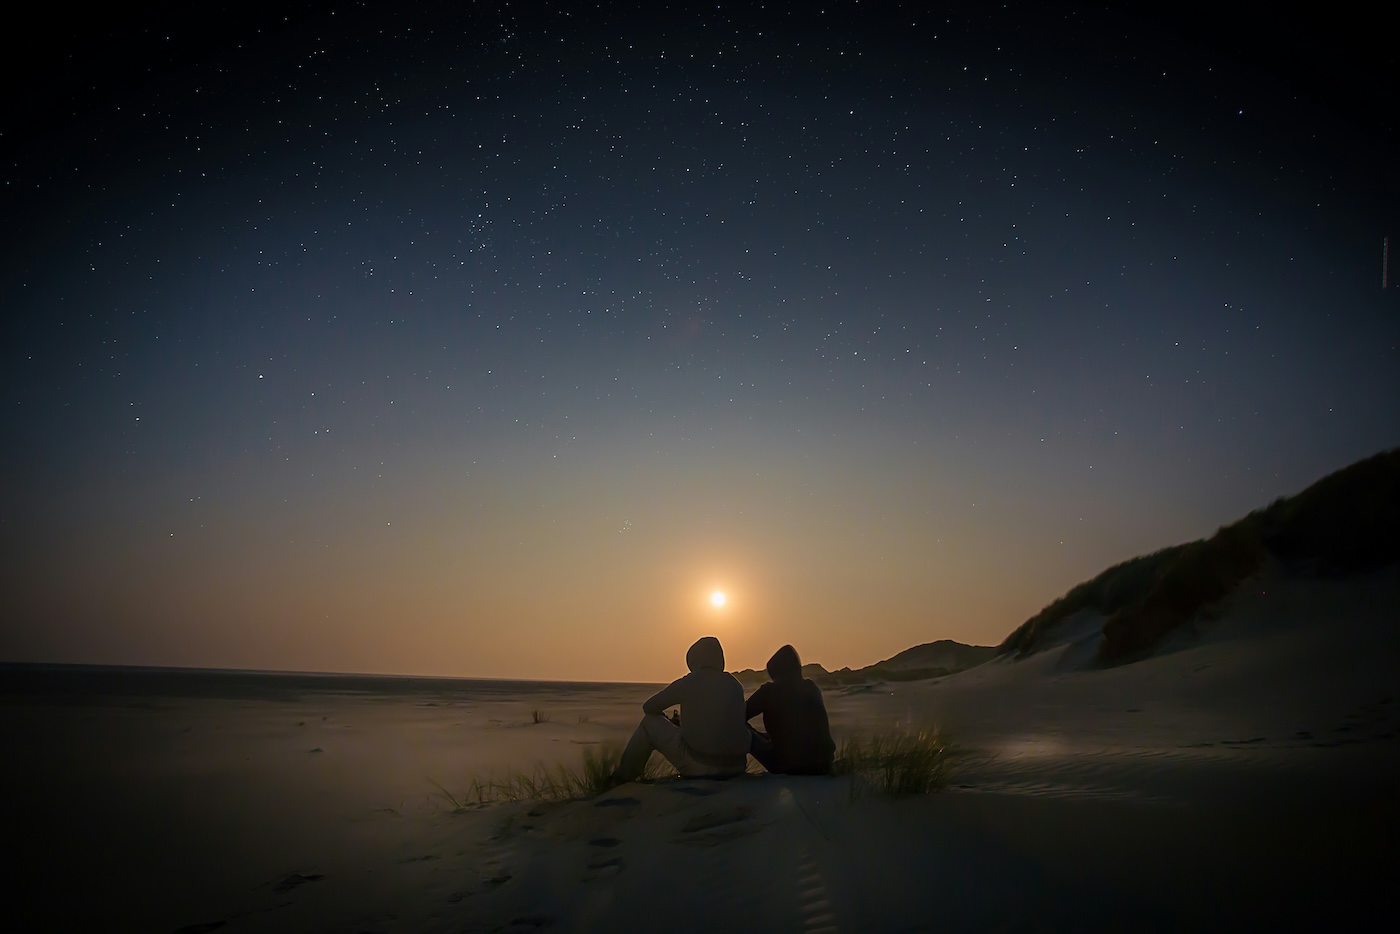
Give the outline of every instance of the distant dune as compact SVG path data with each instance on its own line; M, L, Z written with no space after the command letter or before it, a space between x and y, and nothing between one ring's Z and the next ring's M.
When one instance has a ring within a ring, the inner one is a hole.
M997 647L969 645L945 639L909 648L871 667L878 669L897 670L939 668L955 671L970 668L989 660L997 655Z
M970 668L996 657L998 649L992 646L973 646L950 640L939 640L905 650L888 659L860 669L844 668L831 672L816 664L803 665L803 675L824 686L870 683L882 681L914 681L943 676ZM769 680L766 671L747 669L733 673L744 684L757 684Z
M1073 639L1094 645L1092 663L1115 664L1139 660L1157 647L1168 634L1205 614L1248 579L1266 573L1293 579L1333 579L1368 572L1400 561L1400 448L1369 457L1323 478L1294 497L1282 498L1201 540L1174 546L1126 561L1077 586L1018 627L997 648L997 653L1021 658Z

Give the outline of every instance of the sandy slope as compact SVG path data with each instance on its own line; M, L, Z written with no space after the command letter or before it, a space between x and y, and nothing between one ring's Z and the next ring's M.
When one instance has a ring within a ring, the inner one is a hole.
M1370 928L1388 913L1400 818L1400 569L1351 582L1252 581L1215 614L1149 660L1109 670L1087 670L1097 621L1084 617L1065 629L1061 643L1022 661L998 661L944 680L827 693L835 728L940 723L961 748L952 788L942 794L897 802L855 797L841 780L749 777L728 782L678 781L630 785L588 802L501 805L457 811L426 804L424 775L447 779L511 761L571 758L584 743L624 735L645 690L586 700L563 694L551 701L555 721L527 729L524 710L491 708L482 713L425 710L413 717L368 705L338 712L345 724L304 722L314 711L274 709L230 722L218 744L186 748L110 726L98 808L67 773L74 760L37 759L25 786L7 785L9 807L26 794L50 833L28 839L19 864L24 896L11 907L20 929L64 930L79 922L107 930L190 931L750 931L1019 931ZM47 711L44 730L58 733L62 712Z
M651 917L673 930L907 931L912 930L1187 930L1365 924L1389 910L1382 895L1394 870L1400 752L1396 665L1400 658L1400 574L1344 583L1254 581L1190 638L1181 638L1154 659L1108 671L1083 669L1095 628L1091 620L1060 645L1028 660L999 662L937 683L831 699L844 724L941 720L963 744L962 766L951 791L928 799L897 802L855 800L837 781L765 777L718 785L692 782L623 789L597 801L511 813L498 832L515 868L497 890L472 895L482 929L523 929L533 922L573 930L626 930Z

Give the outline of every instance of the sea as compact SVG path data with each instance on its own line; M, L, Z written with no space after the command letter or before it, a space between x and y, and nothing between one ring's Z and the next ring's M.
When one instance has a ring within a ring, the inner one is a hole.
M291 701L321 695L392 699L466 704L524 697L607 695L640 688L634 683L585 682L439 677L370 674L168 667L0 663L0 697L10 701L20 698L46 702L83 702L103 698L218 698L234 700Z

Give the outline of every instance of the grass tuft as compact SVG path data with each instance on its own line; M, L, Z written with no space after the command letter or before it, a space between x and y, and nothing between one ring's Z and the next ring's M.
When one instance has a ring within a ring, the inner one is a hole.
M859 794L863 788L891 797L901 797L936 792L947 785L949 776L948 761L950 746L937 729L923 729L914 732L896 731L865 733L844 737L837 751L833 767L833 774L851 776L856 780L852 787L852 794Z
M843 738L832 769L836 776L853 776L852 795L870 791L892 797L926 794L942 789L948 783L950 746L938 730L925 729L912 732L896 731L857 734ZM456 795L434 781L440 797L454 810L464 810L498 802L535 801L569 801L594 797L615 787L610 780L623 754L621 744L604 743L583 749L581 760L576 766L538 764L530 771L509 771L501 775L472 778L464 791ZM674 769L659 755L652 755L640 780L652 781L676 775ZM751 775L764 774L763 768L751 759L746 770Z
M531 713L531 724L541 724L549 721L549 716L539 709L533 709Z
M566 801L593 797L612 788L611 777L621 757L622 747L614 742L583 749L580 763L573 767L563 764L547 765L539 764L529 771L511 771L498 776L473 777L462 795L453 795L438 783L433 782L446 802L456 811L491 803L533 800ZM674 774L674 770L658 755L653 755L643 773L642 780L648 781Z

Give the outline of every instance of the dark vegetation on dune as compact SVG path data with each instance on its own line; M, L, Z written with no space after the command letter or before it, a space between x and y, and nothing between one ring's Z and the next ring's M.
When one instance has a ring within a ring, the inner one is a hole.
M1058 624L1083 609L1106 615L1098 661L1108 664L1130 661L1150 650L1162 637L1230 593L1239 583L1269 565L1290 576L1332 578L1372 570L1400 561L1400 448L1369 457L1323 478L1295 496L1282 498L1201 540L1174 546L1115 565L1091 580L1078 585L1013 631L996 650L1021 657L1038 651Z

